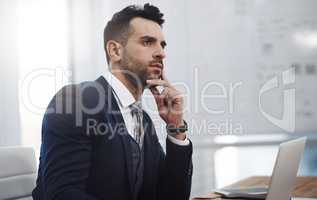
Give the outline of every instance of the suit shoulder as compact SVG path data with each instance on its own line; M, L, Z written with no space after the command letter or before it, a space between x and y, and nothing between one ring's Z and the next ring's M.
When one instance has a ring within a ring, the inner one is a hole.
M77 84L72 84L66 85L59 90L54 96L50 102L46 113L52 113L51 110L58 111L58 113L69 113L73 111L89 111L96 110L100 111L105 105L107 99L107 92L104 86L96 81L87 81Z

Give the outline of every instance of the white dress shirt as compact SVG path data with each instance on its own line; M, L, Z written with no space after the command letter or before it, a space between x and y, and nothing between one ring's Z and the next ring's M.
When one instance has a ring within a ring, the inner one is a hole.
M123 83L110 72L106 72L104 76L104 77L108 82L111 86L115 95L114 95L119 106L121 114L122 114L127 130L130 136L135 139L133 132L136 125L136 121L135 120L132 116L131 110L129 106L137 101L135 99L133 96ZM187 135L185 140L180 140L168 135L167 134L168 139L175 144L183 146L188 145L189 145L189 141L187 137ZM144 133L141 134L140 139L141 144L143 144L144 137Z

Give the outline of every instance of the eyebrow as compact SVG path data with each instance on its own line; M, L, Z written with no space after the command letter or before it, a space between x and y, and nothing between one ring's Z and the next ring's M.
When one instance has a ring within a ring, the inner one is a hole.
M140 38L142 39L140 40L142 40L145 41L143 40L154 42L158 41L157 40L157 38L150 36L144 36ZM167 45L166 41L164 40L162 41L160 42L162 43L160 43L163 48L165 48Z

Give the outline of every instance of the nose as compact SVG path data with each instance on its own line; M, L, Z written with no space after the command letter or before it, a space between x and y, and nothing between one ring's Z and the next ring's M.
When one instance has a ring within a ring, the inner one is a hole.
M164 49L161 47L160 47L154 52L153 57L155 60L163 60L166 56Z

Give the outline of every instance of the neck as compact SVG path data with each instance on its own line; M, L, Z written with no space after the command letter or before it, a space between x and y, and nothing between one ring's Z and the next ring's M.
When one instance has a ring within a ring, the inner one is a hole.
M122 70L117 70L113 68L110 71L113 75L121 81L130 92L132 94L136 101L140 100L144 90L144 88L143 86L139 86L132 81L125 75L120 71Z

